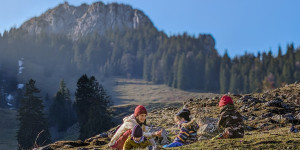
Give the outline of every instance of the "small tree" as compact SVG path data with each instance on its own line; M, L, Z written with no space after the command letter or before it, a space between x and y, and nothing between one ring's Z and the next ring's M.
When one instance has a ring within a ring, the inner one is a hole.
M105 131L111 127L112 123L111 119L111 115L108 109L111 103L111 98L107 94L105 90L102 85L101 86L95 78L95 77L88 78L85 74L77 81L76 100L75 104L76 106L76 110L78 117L78 121L80 125L80 134L79 138L81 139L85 139L95 135L99 133L100 132Z
M20 147L18 148L23 149L28 149L32 148L37 145L41 146L47 144L51 142L50 138L51 138L49 131L48 124L45 118L44 118L42 101L36 94L40 92L35 86L35 81L31 79L30 79L28 83L26 84L25 93L22 100L21 100L19 109L18 110L18 119L20 122L19 126L19 130L17 132L17 140Z
M69 91L64 81L62 80L60 83L60 87L56 95L55 96L53 103L50 108L49 113L49 117L51 125L56 127L58 131L65 131L65 130L76 122L75 115L75 113L72 106L72 100L71 102Z

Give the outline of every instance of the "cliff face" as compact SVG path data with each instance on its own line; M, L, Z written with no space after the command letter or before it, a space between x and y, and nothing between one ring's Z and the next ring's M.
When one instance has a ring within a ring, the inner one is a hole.
M152 25L152 23L148 17L142 12L136 9L133 9L130 5L116 4L114 3L105 5L105 4L101 2L97 2L90 5L84 4L77 7L70 5L66 2L63 4L61 4L54 8L47 11L40 16L31 19L22 24L20 28L26 31L30 34L48 33L63 34L67 35L74 40L78 39L78 38L94 32L101 34L103 34L106 30L111 29L136 28L142 25Z

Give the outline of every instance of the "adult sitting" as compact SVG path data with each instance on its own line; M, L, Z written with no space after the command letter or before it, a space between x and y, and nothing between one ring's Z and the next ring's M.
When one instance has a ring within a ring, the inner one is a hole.
M149 132L150 129L146 124L147 111L145 107L141 105L140 105L135 108L134 114L130 115L129 117L125 117L123 120L123 123L116 132L108 145L114 149L118 149L119 150L123 149L123 146L128 137L131 133L133 128L137 125L139 125L142 127L143 133L144 136L148 138L151 143L154 149L156 148L156 144L153 138L155 136L161 136L162 132L162 131L153 132Z

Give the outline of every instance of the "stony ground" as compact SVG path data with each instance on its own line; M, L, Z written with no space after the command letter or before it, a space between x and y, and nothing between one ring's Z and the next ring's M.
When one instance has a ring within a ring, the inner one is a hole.
M245 125L245 136L243 139L217 140L213 141L209 139L217 134L218 130L214 127L219 113L219 108L217 107L220 97L208 98L197 98L186 100L183 105L175 106L170 106L152 110L147 117L150 126L165 128L168 134L167 140L171 142L177 131L172 117L183 107L188 107L192 113L192 117L196 118L198 123L201 127L198 132L199 137L199 141L195 143L176 149L300 149L300 133L288 133L291 123L296 124L296 128L300 129L300 84L292 84L281 88L261 93L242 95L230 95L233 99L236 107L244 117ZM87 149L108 149L107 144L110 138L100 138L92 141L60 141L47 146L48 149L59 149L59 148L80 150ZM161 146L162 139L157 139L157 141ZM125 105L124 109L130 107ZM134 107L130 106L132 110Z

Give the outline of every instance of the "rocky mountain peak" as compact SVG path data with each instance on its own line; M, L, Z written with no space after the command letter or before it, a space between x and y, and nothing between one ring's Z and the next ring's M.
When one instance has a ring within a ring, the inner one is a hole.
M77 6L73 6L65 2L52 9L50 9L38 17L35 17L25 22L20 28L26 31L30 34L49 33L60 34L64 34L75 40L81 37L89 34L95 32L102 34L107 30L116 28L121 29L126 28L130 28L134 29L141 25L152 25L152 23L148 17L141 11L134 9L128 5L114 3L110 4L105 4L101 2L97 2L90 5L84 4Z

